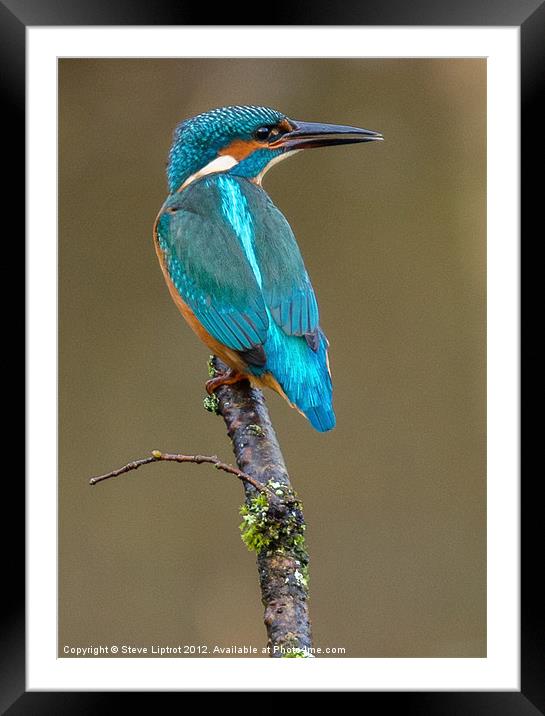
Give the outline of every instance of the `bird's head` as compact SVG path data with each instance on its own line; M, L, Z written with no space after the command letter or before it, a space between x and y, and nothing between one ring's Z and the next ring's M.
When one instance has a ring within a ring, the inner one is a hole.
M259 183L265 172L276 162L303 149L317 147L382 140L382 134L373 131L354 127L292 120L282 113L269 107L245 106L230 106L212 110L183 121L175 130L167 167L167 174L170 193L176 192L187 186L193 181L211 173L225 172L249 178Z

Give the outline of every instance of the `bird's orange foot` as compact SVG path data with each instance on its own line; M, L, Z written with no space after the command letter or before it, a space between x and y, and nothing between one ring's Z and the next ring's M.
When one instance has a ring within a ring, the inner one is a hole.
M205 382L205 388L208 394L211 395L220 387L224 385L230 385L247 379L244 375L233 370L229 368L229 370Z

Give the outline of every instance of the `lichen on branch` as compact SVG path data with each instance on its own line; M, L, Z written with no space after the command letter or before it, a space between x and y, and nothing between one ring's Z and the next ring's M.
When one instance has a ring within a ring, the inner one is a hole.
M295 557L298 568L286 577L287 582L292 579L296 585L303 589L308 591L309 577L309 557L306 547L305 534L306 526L302 518L302 504L291 495L286 508L280 512L275 505L271 505L269 499L265 493L261 493L249 499L240 509L242 520L240 527L242 540L249 550L259 554L264 550L269 557L275 553L282 555L290 554ZM266 485L273 490L277 496L286 497L283 490L279 489L280 484L270 480Z

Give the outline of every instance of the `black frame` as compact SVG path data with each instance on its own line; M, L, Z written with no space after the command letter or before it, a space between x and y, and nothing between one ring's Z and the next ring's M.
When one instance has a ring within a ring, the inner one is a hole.
M410 3L399 0L383 0L379 3L348 0L337 4L313 3L311 7L297 6L278 16L279 5L270 17L257 17L261 6L227 5L215 8L216 18L232 25L239 17L252 18L253 24L330 25L427 25L520 26L521 31L522 167L524 192L522 196L522 228L540 226L538 219L540 182L532 178L540 176L545 152L542 115L538 111L545 56L545 0L414 0ZM207 10L179 0L131 0L130 4L117 0L86 0L61 4L54 0L0 0L0 23L1 83L6 125L3 134L9 146L16 146L9 168L9 181L3 191L9 193L3 219L11 218L15 229L5 237L20 236L20 218L23 211L23 177L18 183L11 180L18 169L23 174L25 83L25 30L27 26L82 25L201 25ZM541 506L535 487L540 477L522 483L521 630L521 692L361 692L364 708L390 708L404 714L527 716L545 713L545 631L538 563L534 569L533 548L540 544ZM88 692L25 692L25 658L24 519L19 519L15 538L12 525L3 541L4 575L4 594L9 599L2 612L2 649L0 653L0 713L19 714L94 714L98 710L119 707L118 693ZM4 505L18 506L18 515L23 518L23 480L11 475L4 483ZM145 693L138 693L140 704L149 697ZM535 238L540 239L543 232L538 230ZM506 128L506 141L512 141Z

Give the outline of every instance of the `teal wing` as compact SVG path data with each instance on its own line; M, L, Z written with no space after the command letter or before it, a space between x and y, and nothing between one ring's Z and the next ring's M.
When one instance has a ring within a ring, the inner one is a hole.
M262 276L262 288L265 301L275 322L288 335L315 337L319 323L319 311L314 291L293 233L286 219L264 192L256 188L252 203L257 203L255 214L260 218L256 221L255 238L256 253Z
M189 306L208 333L221 343L236 351L251 351L265 342L270 322L264 300L253 270L244 252L236 227L230 223L222 212L221 197L217 194L213 182L202 180L192 187L167 199L157 226L158 240L170 278L185 303Z

